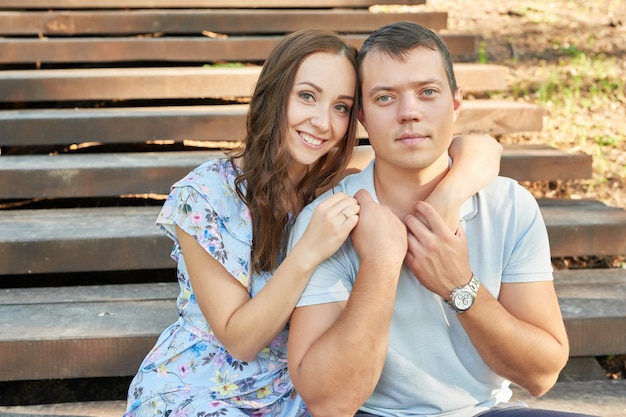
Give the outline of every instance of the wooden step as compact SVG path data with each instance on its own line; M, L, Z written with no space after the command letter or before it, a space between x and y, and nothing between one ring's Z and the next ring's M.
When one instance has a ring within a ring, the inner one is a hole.
M178 283L158 283L69 287L4 289L0 293L0 380L52 379L133 375L158 336L166 327L178 318L174 300L178 293ZM570 356L584 356L608 354L626 351L626 299L622 296L626 290L626 269L604 269L555 271L555 280L572 348ZM20 363L18 367L10 365Z
M118 417L122 416L126 409L126 400L111 400L108 401L70 402L51 404L26 405L18 406L0 406L0 416L7 417L72 417L80 416L81 417Z
M12 70L0 71L0 102L74 101L99 100L183 99L250 97L261 70L261 66L243 66L241 67L172 67L65 69L41 70ZM457 83L467 92L501 91L507 88L506 77L509 71L505 66L457 63L455 69Z
M169 140L179 142L186 140L211 141L239 141L245 136L245 121L248 105L239 105L136 107L120 108L33 109L21 110L8 110L0 112L0 132L4 133L0 138L0 146L20 146L68 144L85 142L116 143L141 143L154 140ZM543 108L527 103L486 99L465 101L455 129L456 133L489 133L495 135L525 131L540 131L543 123ZM359 137L367 138L365 131L360 128Z
M570 342L570 356L593 356L626 353L626 269L580 269L559 271L555 271L555 283ZM622 240L626 234L622 234Z
M225 155L220 151L180 151L176 152L89 153L61 154L52 156L40 155L3 156L0 165L0 199L59 198L110 197L124 195L157 193L167 194L171 185L201 163ZM591 157L587 155L573 155L542 145L505 145L501 166L501 175L511 177L521 181L529 180L578 179L591 178Z
M208 2L204 0L0 0L0 9L71 9L150 8L281 8L294 8L294 0L212 0ZM316 8L367 7L380 4L419 5L424 5L426 0L299 0L297 4L298 8Z
M558 381L547 394L539 398L533 397L520 387L512 384L513 396L512 401L525 401L530 407L606 417L623 417L626 400L626 380L613 380L603 379L590 381ZM52 417L62 416L67 417L75 416L88 417L119 417L124 413L126 406L126 400L110 400L108 401L97 401L33 405L29 406L0 406L0 415L31 417L41 416Z
M161 269L171 268L175 265L168 255L173 244L154 224L161 206L113 207L54 209L0 210L0 252L3 256L0 266L0 275L68 272ZM594 201L564 200L539 200L549 234L552 257L594 255L601 256L626 254L626 211Z
M34 64L57 63L71 64L80 63L119 63L155 61L172 62L191 62L210 63L227 61L256 62L263 60L284 36L243 36L220 38L201 36L190 37L174 36L165 37L132 37L34 38L0 38L0 64ZM474 35L460 34L441 34L456 61L466 61L474 56L477 48L477 39ZM368 35L343 35L341 38L358 49Z
M501 162L500 175L510 177L520 181L570 180L579 179L589 179L592 175L592 156L584 154L570 154L560 150L543 145L527 144L520 145L503 145L504 151Z
M67 11L48 11L0 12L0 35L72 36L83 35L143 35L152 33L165 34L199 34L208 30L219 35L266 34L282 34L306 28L324 29L344 33L370 33L379 27L395 21L406 20L420 24L438 32L447 27L447 13L434 11L421 11L417 13L373 13L365 9L357 10L343 9L321 10L286 9L278 10L265 9L261 10L249 9L245 10L223 9L164 10L131 10Z
M608 206L598 201L585 200L542 199L538 201L548 229L552 256L556 257L569 256L588 256L622 255L626 254L626 211L618 208Z
M0 211L0 253L4 254L0 267L0 275L57 272L106 271L148 269L161 269L175 267L174 261L169 256L172 246L171 241L154 226L160 207L120 207L57 209L9 210Z
M225 155L220 151L182 151L180 152L153 152L62 154L54 156L38 155L6 156L1 158L0 171L0 199L106 197L135 194L168 193L171 185L203 162Z
M156 341L155 336L176 320L178 316L175 303L178 287L177 283L158 284L131 284L115 286L98 286L14 289L0 290L1 305L0 310L0 380L27 380L130 375L136 371L142 359ZM21 362L26 356L32 356L29 360ZM19 301L14 297L28 297Z

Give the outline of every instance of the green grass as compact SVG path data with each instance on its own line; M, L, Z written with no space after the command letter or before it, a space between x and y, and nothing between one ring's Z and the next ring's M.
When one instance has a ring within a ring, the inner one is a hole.
M596 198L610 205L624 206L623 197L615 197L615 190L623 190L626 185L626 67L623 58L600 53L591 53L573 45L554 43L552 47L552 59L522 62L512 61L513 78L510 82L511 89L503 94L493 93L501 98L521 100L542 106L545 110L544 129L535 139L545 144L571 153L585 153L593 157L592 178L572 184L564 184L564 194L575 194L581 198Z
M570 136L573 145L590 148L597 164L611 164L606 159L611 148L624 148L626 144L626 132L623 128L624 119L619 115L619 110L626 108L626 84L621 74L618 60L612 56L601 55L591 56L571 46L565 47L555 44L562 56L557 62L540 62L532 79L516 85L512 92L515 98L529 98L555 115L569 119L571 122L559 128ZM617 173L626 179L626 167L623 160L620 166L615 167ZM612 112L617 116L611 119Z

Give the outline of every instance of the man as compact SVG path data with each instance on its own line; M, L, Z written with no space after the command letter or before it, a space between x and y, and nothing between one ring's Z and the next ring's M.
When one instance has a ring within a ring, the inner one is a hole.
M453 124L462 108L462 92L456 85L450 54L442 40L433 32L416 24L401 22L382 27L370 36L358 54L362 102L358 113L375 153L375 161L360 173L346 178L334 190L356 196L361 210L344 216L359 215L358 224L340 250L316 269L293 314L290 327L289 370L297 391L302 395L313 416L352 416L360 409L359 415L392 416L472 416L486 411L485 416L513 415L521 410L534 416L562 414L510 406L509 380L538 396L546 392L555 382L569 355L569 345L554 288L547 232L535 199L513 180L500 177L460 204L451 230L432 205L424 202L449 170L448 148L453 136ZM309 222L313 208L325 195L301 212L292 231L291 247L299 238Z

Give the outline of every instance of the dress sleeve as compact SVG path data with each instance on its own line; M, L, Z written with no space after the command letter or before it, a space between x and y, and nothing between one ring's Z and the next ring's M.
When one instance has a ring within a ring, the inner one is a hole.
M174 185L158 216L156 223L175 243L170 256L177 262L181 262L182 254L176 233L176 226L195 238L199 245L223 265L244 286L249 289L250 279L250 267L251 239L241 238L248 235L247 227L249 224L247 212L242 213L233 194L229 190L226 183L216 184L212 187L182 181Z

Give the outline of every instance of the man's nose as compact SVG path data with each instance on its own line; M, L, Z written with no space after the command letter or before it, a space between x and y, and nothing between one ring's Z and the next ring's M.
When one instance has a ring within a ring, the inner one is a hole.
M410 94L406 94L401 96L400 101L398 118L403 122L406 121L416 121L422 119L421 104L416 94Z

